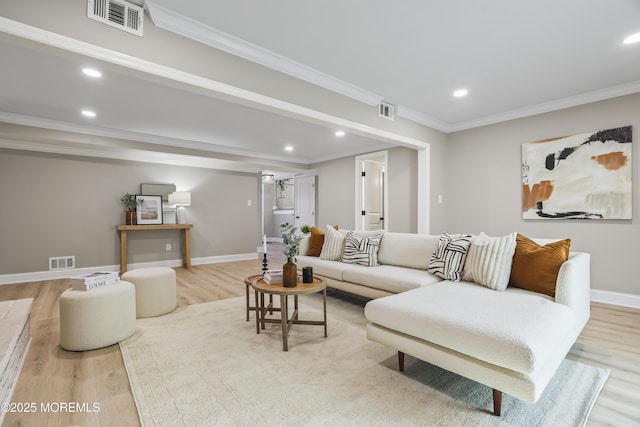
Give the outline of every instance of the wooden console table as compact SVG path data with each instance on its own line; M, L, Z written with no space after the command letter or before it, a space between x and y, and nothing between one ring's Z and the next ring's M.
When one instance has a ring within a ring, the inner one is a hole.
M160 224L156 225L120 225L116 227L120 235L120 272L121 274L127 271L127 250L128 244L127 233L131 231L170 230L182 230L183 234L182 245L183 265L187 268L191 268L190 241L190 229L194 226L191 224Z

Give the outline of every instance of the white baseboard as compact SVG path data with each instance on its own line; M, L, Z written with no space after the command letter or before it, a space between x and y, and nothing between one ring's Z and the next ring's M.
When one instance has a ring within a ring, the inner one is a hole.
M64 270L50 271L44 271L24 273L0 275L0 285L51 280L67 278L73 276L87 274L97 271L120 271L120 265L107 265L105 266L99 266ZM244 254L238 254L217 256L196 258L192 258L192 265L199 265L248 260L258 260L258 253L246 253ZM135 263L128 263L128 270L140 268L165 266L170 267L179 267L183 264L182 259Z
M614 305L640 309L640 295L637 295L622 293L593 289L591 291L591 301L596 302L604 303Z
M218 263L239 261L250 260L258 260L258 254L254 252L255 253L251 253L228 255L205 257L192 259L192 265L196 265L213 264Z
M119 265L109 265L107 266L102 266L51 271L44 271L24 273L0 275L0 285L3 285L16 283L33 282L60 279L67 278L73 276L87 274L97 271L110 271L119 272L120 268Z

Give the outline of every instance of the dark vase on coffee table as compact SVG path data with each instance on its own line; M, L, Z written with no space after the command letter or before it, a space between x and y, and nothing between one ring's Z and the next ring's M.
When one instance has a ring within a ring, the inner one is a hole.
M283 266L283 287L293 287L297 286L297 267L295 263L288 257L288 261Z

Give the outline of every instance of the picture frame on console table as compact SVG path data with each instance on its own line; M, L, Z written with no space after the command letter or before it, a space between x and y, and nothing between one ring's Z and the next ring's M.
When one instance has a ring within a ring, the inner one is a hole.
M162 224L163 213L162 204L162 196L146 195L136 195L136 200L139 201L136 211L138 225L143 225Z

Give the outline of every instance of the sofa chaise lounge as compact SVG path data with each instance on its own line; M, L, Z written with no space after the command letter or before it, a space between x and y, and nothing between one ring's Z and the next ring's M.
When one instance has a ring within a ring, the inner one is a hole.
M377 252L378 267L344 262L340 259L308 255L312 242L309 236L302 240L297 261L298 267L312 266L315 274L322 276L330 287L372 298L365 306L368 338L398 350L399 368L403 370L405 353L493 388L494 414L500 415L502 392L531 403L536 402L584 327L590 315L590 256L586 253L570 252L566 244L566 260L560 260L552 291L546 293L510 286L501 291L467 280L445 280L429 272L431 259L442 236L386 232L379 236ZM559 242L540 240L530 243L542 250L557 248ZM538 270L526 274L528 279L535 278ZM495 250L487 253L497 257ZM513 255L514 269L517 255ZM534 261L531 268L538 269ZM525 267L529 259L524 258Z

